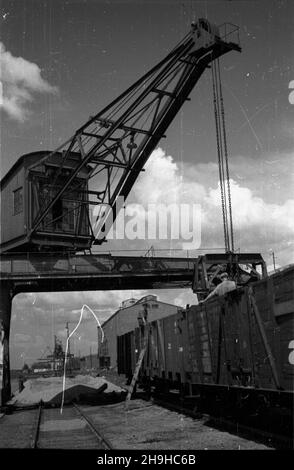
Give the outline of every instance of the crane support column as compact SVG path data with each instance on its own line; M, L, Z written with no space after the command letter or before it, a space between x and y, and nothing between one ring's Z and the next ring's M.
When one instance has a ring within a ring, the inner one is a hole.
M11 318L12 294L9 283L2 281L0 287L1 294L0 299L0 406L2 406L10 399L11 395L10 368L9 349L10 324Z

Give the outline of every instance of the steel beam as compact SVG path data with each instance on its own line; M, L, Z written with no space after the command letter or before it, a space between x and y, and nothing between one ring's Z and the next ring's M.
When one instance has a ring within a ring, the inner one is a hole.
M1 282L0 285L1 296L0 297L0 368L0 406L3 406L11 397L10 367L9 350L9 337L10 333L11 311L12 300L11 287L11 282Z

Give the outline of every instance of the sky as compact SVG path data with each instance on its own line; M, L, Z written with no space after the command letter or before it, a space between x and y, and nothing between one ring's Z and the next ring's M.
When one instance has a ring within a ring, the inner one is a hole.
M293 185L294 125L294 98L290 91L294 88L293 23L294 5L291 0L242 1L234 0L205 1L171 0L148 1L58 0L50 1L24 0L2 0L0 4L1 49L1 151L0 174L1 178L20 156L31 151L54 149L70 137L88 118L110 102L166 55L188 32L192 20L205 16L216 25L227 22L239 25L242 53L231 52L220 59L225 108L231 183L235 245L240 251L261 253L272 270L272 251L278 267L293 263L294 202ZM130 210L150 204L171 203L193 203L201 205L201 251L205 252L224 245L223 238L212 93L211 72L207 70L191 94L191 99L180 111L146 164L146 171L140 175L128 199ZM139 298L148 292L96 292L19 294L13 301L11 340L12 367L19 367L25 362L30 363L45 352L48 346L52 348L54 333L65 339L65 322L70 320L73 329L83 303L87 303L103 321L117 309L123 299L133 296ZM121 242L109 241L101 250L147 250L152 245L156 250L184 249L183 240L125 240ZM76 341L76 353L86 354L97 345L92 319L87 317L82 322L80 336ZM161 300L183 305L197 301L190 290L155 291Z

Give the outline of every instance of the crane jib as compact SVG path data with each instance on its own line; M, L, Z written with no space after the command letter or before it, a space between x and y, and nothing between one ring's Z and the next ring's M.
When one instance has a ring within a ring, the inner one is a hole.
M48 184L50 196L46 195L45 202L35 214L27 238L33 237L34 234L52 230L52 225L57 219L52 218L51 214L58 201L67 197L75 191L78 196L74 210L78 211L84 203L106 206L113 212L113 223L116 217L115 204L118 196L127 197L149 157L201 77L210 64L228 52L241 50L237 43L221 39L217 32L209 36L197 27L191 31L166 57L100 112L90 118L65 144L33 164L28 170L33 174L43 165L52 166L52 161L58 157L60 162ZM95 221L95 234L91 226L92 221L88 217L91 242L103 243L96 237L104 227L102 221L99 226L99 215ZM82 172L87 174L89 197L85 199L85 189L82 185L80 176Z

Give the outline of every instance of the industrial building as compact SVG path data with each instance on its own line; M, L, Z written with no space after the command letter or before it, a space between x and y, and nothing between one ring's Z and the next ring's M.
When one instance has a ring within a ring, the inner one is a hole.
M117 337L131 331L138 326L141 320L147 316L147 321L150 322L161 319L170 315L177 313L181 308L175 305L163 302L158 300L156 295L147 295L138 300L136 299L129 299L123 302L120 308L108 319L102 325L104 337L103 341L100 333L99 350L99 367L108 367L117 370Z

